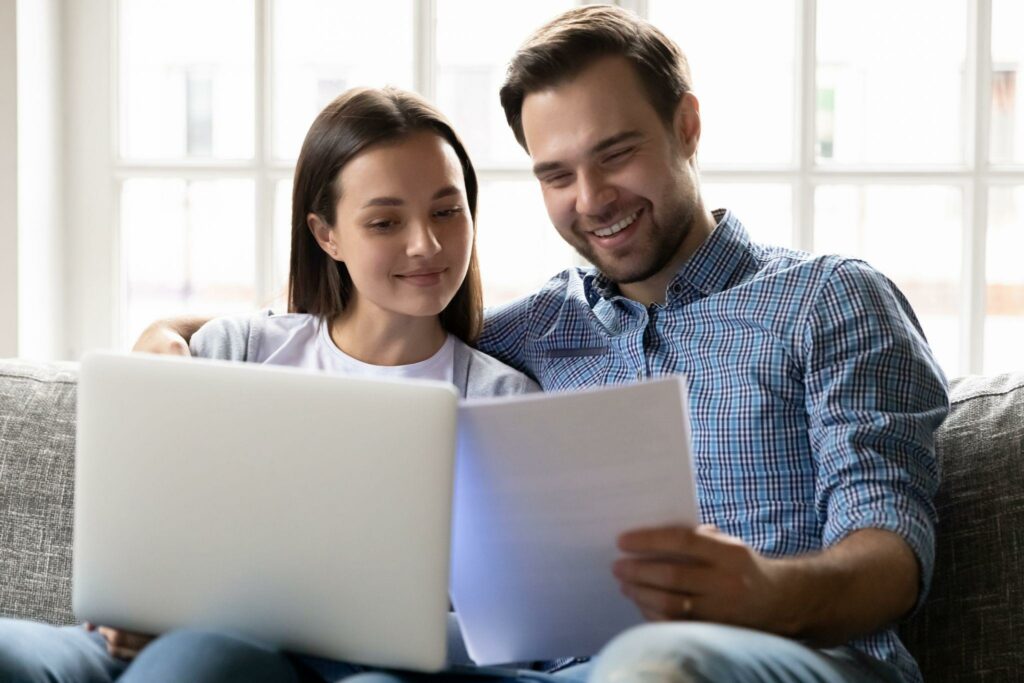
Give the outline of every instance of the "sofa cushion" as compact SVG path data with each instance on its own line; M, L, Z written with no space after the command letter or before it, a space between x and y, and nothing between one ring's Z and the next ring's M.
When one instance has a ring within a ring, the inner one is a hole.
M1024 670L1024 372L1007 375L962 378L951 383L951 412L937 434L942 481L936 500L939 517L935 573L930 595L919 613L901 629L905 643L920 663L925 681L1016 681Z
M74 623L71 607L71 546L72 542L76 397L76 366L71 364L45 364L0 360L0 525L0 615L38 620L56 624Z

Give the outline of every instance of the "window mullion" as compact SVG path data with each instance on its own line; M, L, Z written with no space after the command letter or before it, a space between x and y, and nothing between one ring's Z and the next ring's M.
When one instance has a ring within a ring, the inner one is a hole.
M436 79L437 63L436 44L437 22L437 5L436 0L414 0L414 56L415 60L414 79L414 89L429 101L436 101Z
M275 192L268 168L273 155L272 67L273 23L271 19L273 10L272 0L255 0L254 105L255 109L254 144L255 177L254 184L255 249L256 305L262 307L272 298L274 253L273 248L273 204Z
M813 251L814 221L814 173L816 161L816 69L817 65L816 46L816 0L798 0L797 5L798 36L797 57L795 61L798 104L796 122L797 129L794 136L799 168L799 178L795 186L793 242L798 249Z
M992 0L977 0L969 3L968 68L965 75L971 82L973 127L970 159L972 179L965 195L965 228L963 236L963 289L961 335L961 370L975 375L982 371L983 361L986 306L986 246L988 215L988 167L991 90L991 52Z

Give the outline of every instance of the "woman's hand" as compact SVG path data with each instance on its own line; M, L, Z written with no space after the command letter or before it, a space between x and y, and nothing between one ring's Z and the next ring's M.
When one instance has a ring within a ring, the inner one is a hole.
M113 657L124 660L130 660L136 657L145 646L155 638L154 636L116 629L103 626L99 626L86 622L85 627L88 631L98 631L106 641L107 651Z

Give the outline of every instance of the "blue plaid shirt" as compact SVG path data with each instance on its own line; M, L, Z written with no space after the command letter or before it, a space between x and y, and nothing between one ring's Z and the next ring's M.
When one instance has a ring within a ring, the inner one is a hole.
M752 243L743 225L728 211L716 211L717 228L668 285L666 304L645 306L620 295L615 284L593 269L570 269L554 277L536 293L488 312L479 348L536 378L545 390L569 390L679 373L688 376L695 470L702 519L742 539L764 555L777 557L809 553L834 545L855 530L874 527L895 532L913 548L921 567L920 605L933 573L935 509L932 500L940 479L932 435L948 411L947 385L908 302L890 281L863 262L836 256L820 256ZM917 666L891 627L850 643L855 648L897 666L907 681L921 681Z

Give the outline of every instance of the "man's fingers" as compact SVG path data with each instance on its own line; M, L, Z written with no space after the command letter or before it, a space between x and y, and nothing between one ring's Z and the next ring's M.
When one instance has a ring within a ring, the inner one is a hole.
M715 593L721 578L721 572L706 565L687 562L633 558L623 558L616 561L613 566L613 573L620 581L678 593L709 594Z
M698 618L698 597L691 595L671 592L630 583L623 583L622 592L629 598L635 602L645 618L652 621L667 620L682 620Z
M620 535L617 543L620 550L626 553L667 557L684 557L698 559L711 563L723 559L744 546L741 540L725 534L713 527L707 526L692 528L675 526L633 530Z
M189 356L190 352L189 347L182 336L172 329L155 324L145 330L135 344L132 350L136 352Z

